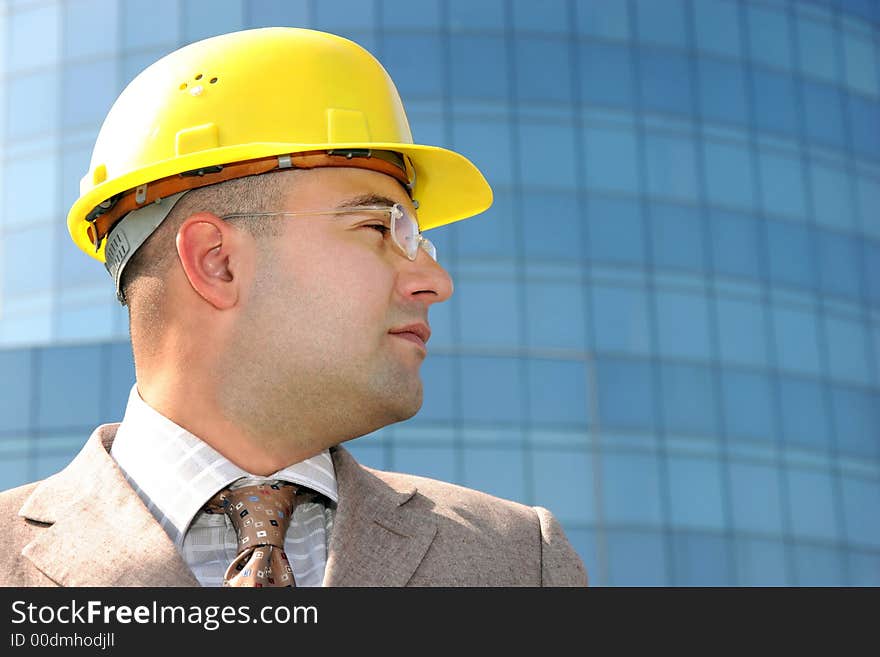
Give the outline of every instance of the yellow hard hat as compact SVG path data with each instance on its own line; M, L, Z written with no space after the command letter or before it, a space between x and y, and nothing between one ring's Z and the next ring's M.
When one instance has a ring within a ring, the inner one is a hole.
M76 245L103 263L108 232L130 211L153 206L188 189L285 167L354 166L378 170L398 178L418 203L420 228L426 230L478 214L492 205L492 190L479 170L464 156L440 147L414 144L404 109L394 83L379 62L360 45L336 35L306 29L278 27L247 30L213 37L185 46L150 65L127 86L111 108L98 135L88 172L81 180L80 195L68 213L68 229Z

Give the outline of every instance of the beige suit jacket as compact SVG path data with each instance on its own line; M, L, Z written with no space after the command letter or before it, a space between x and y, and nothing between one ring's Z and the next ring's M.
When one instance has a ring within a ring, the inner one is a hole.
M545 508L530 507L444 482L402 474L378 471L359 465L345 448L338 447L331 449L337 477L339 499L326 566L325 584L329 586L582 586L588 584L585 569L556 519ZM168 536L126 481L109 452L119 424L106 424L97 428L76 458L64 470L44 480L0 493L0 514L5 528L0 534L0 586L200 586Z

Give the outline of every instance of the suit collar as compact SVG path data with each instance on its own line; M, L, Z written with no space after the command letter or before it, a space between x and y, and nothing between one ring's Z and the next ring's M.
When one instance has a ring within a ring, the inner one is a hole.
M198 582L164 531L128 483L108 452L119 424L107 424L97 428L81 451L68 467L40 484L22 506L19 515L37 522L51 525L22 550L22 554L50 578L64 586L199 586ZM95 559L99 557L103 561L96 566Z
M395 483L394 479L380 479L369 469L362 466L341 446L330 449L334 460L339 491L339 501L332 533L324 582L324 586L405 586L423 559L437 531L436 519L431 512L418 508L416 489L411 483Z

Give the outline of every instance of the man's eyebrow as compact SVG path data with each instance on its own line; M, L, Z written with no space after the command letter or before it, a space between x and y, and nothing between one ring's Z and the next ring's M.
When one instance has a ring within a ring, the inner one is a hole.
M392 206L399 202L391 198L382 195L372 194L364 194L352 197L344 200L337 205L337 208L342 209L353 207L368 205Z

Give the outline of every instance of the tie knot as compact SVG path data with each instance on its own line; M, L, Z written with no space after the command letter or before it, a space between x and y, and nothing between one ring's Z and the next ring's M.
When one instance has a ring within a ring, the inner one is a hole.
M270 545L283 549L285 535L289 527L295 504L295 496L299 487L285 482L281 482L274 484L262 484L222 490L213 497L204 508L207 513L225 513L232 523L238 535L238 551L265 545Z

